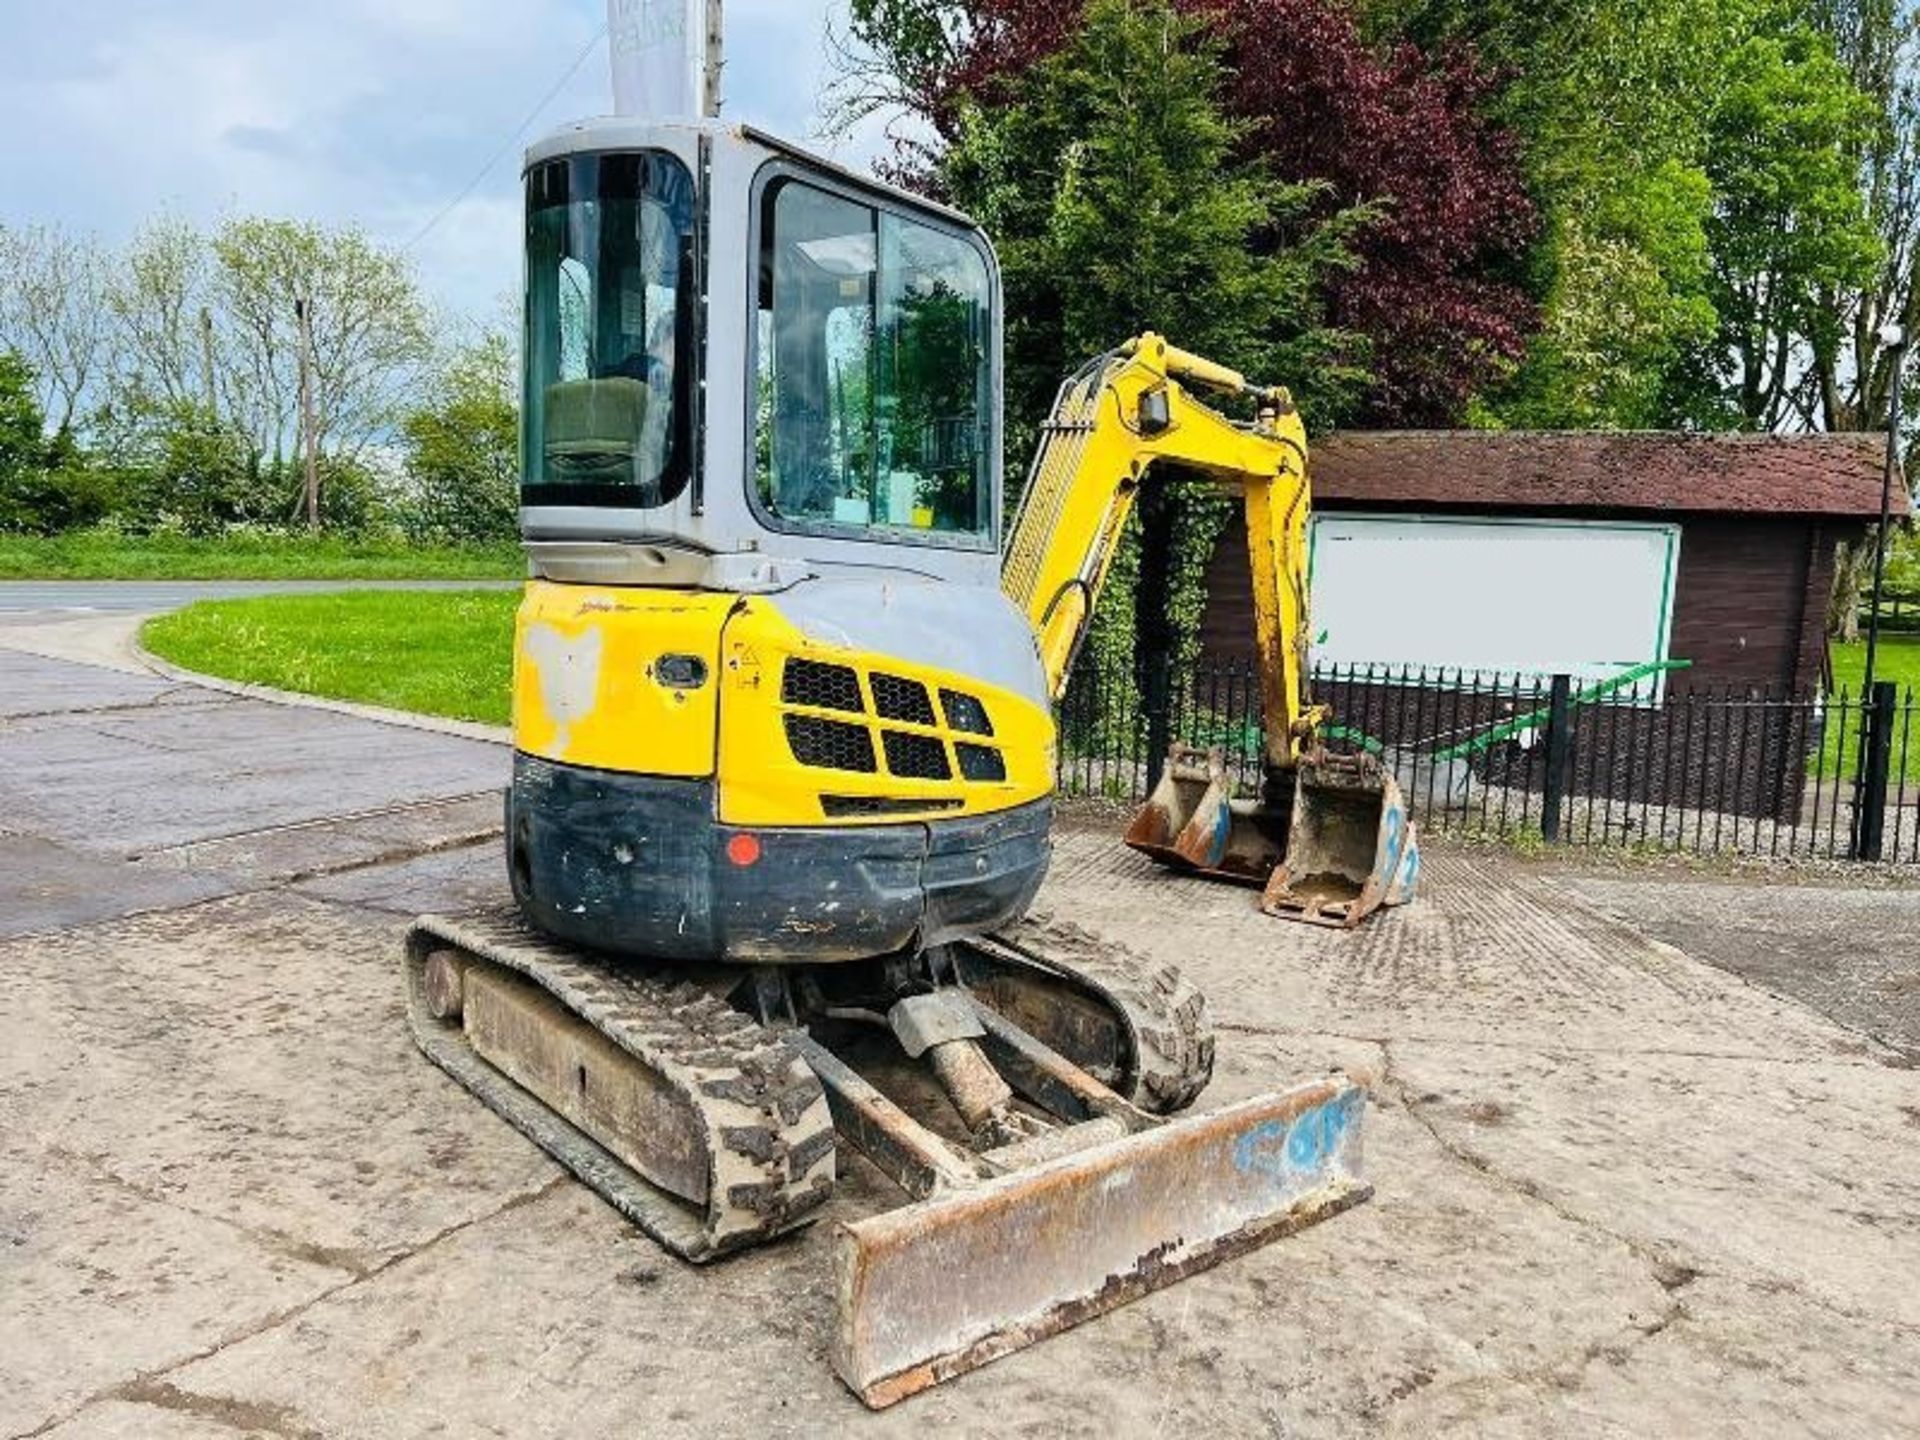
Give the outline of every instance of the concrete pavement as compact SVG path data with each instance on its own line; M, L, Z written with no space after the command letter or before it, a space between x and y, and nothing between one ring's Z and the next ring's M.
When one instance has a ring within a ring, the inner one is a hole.
M1584 899L1573 880L1436 850L1423 902L1347 936L1265 921L1243 892L1160 875L1095 828L1064 831L1043 906L1189 968L1209 991L1222 1031L1212 1105L1339 1064L1372 1076L1372 1203L875 1417L840 1389L824 1359L831 1298L824 1230L698 1271L659 1252L412 1052L402 1019L395 942L408 916L497 896L499 747L0 649L0 1327L0 1436L908 1434L933 1426L1016 1434L1905 1434L1920 1414L1920 1076L1897 1050L1633 929ZM897 1203L883 1182L854 1160L831 1213L845 1218Z

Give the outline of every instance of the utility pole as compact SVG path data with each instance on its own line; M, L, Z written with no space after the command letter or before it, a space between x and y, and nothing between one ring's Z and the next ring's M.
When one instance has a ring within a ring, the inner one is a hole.
M310 302L303 298L295 301L299 332L299 380L302 436L305 468L305 505L309 532L319 531L319 483L317 465L312 366L312 335Z
M1901 440L1903 360L1908 336L1901 325L1890 323L1882 327L1878 337L1890 356L1888 436L1878 530L1876 536L1861 705L1860 751L1856 772L1851 858L1877 861L1882 858L1888 772L1892 755L1891 734L1896 694L1894 685L1877 685L1877 652L1893 489L1896 473L1905 485Z
M710 118L716 118L721 114L724 30L723 13L723 0L706 0L706 37L704 53L704 112Z
M215 376L213 320L209 308L201 307L200 314L202 376L204 400L210 424L218 424L218 401Z

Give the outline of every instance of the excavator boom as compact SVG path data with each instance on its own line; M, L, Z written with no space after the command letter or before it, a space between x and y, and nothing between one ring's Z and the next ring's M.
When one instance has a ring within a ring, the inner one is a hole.
M1310 499L1305 429L1285 389L1251 384L1243 375L1146 334L1082 367L1062 387L1043 431L1003 562L1002 588L1033 625L1052 694L1061 698L1129 517L1155 466L1169 465L1239 493L1244 503L1265 729L1262 794L1251 800L1235 800L1222 755L1175 746L1156 788L1127 831L1127 843L1169 865L1265 888L1262 908L1277 916L1342 927L1356 924L1378 906L1411 899L1419 868L1412 828L1395 780L1369 755L1330 756L1315 738L1327 712L1308 699L1307 533ZM1249 424L1236 422L1196 397L1197 390L1253 402L1257 417Z

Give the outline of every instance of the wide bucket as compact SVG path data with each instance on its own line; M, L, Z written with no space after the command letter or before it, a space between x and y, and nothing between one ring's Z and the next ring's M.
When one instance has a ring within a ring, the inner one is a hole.
M1289 806L1234 800L1221 749L1207 751L1176 745L1169 755L1157 785L1122 837L1127 845L1163 864L1239 883L1261 886L1285 853L1291 810Z
M1292 820L1284 856L1270 874L1261 901L1267 914L1338 928L1354 927L1380 906L1408 903L1415 897L1420 864L1416 836L1401 790L1392 775L1369 753L1336 756L1318 752L1301 758L1296 768Z
M1343 1075L1165 1124L981 1184L839 1227L835 1239L839 1313L832 1361L845 1382L871 1407L887 1405L1358 1203L1371 1194L1361 1175L1365 1092Z

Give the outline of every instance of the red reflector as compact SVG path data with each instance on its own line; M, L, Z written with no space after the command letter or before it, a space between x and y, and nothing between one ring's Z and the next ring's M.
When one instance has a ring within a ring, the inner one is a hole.
M753 834L740 833L731 837L727 843L726 852L728 859L737 866L746 867L755 864L761 856L761 844Z

